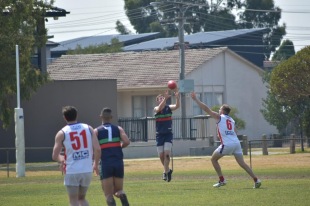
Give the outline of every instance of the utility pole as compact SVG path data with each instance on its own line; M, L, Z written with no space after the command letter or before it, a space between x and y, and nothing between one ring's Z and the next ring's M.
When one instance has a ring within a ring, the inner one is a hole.
M179 83L185 80L185 56L184 29L185 19L184 15L186 11L189 7L193 6L192 4L188 4L181 2L173 2L167 1L165 2L152 2L149 4L156 8L159 5L163 5L164 3L168 3L177 5L178 13L178 17L173 21L177 20L178 24L178 43L180 58L180 68L179 79ZM186 97L185 92L181 92L181 105L182 133L182 137L186 137L187 130L186 127Z
M178 16L178 34L179 44L180 64L180 69L179 80L182 81L185 79L185 55L184 36L184 14L185 12L182 5L180 4L178 4L179 9ZM186 136L187 127L186 126L186 97L185 92L182 92L181 95L181 114L182 122L181 120L182 126L182 133L183 137Z

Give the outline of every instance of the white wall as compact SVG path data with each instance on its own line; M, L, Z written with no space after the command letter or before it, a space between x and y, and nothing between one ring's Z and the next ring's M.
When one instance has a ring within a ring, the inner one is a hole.
M246 122L246 128L238 133L240 134L247 135L251 139L261 138L262 134L267 134L278 133L275 127L270 125L264 118L260 111L262 108L262 99L266 97L267 93L267 88L263 83L261 74L256 67L248 63L238 56L226 51L206 63L186 77L188 79L194 79L195 83L195 92L223 92L223 103L226 103L233 107L237 108L239 112L237 115ZM215 121L211 122L211 129L210 133L215 134ZM192 110L193 102L190 100L190 111L193 112Z
M186 76L186 79L194 79L195 85L195 92L223 92L223 103L226 103L233 107L238 109L239 113L237 115L246 122L246 129L239 131L239 134L247 135L251 139L256 139L261 138L262 134L269 134L278 133L275 127L270 125L264 118L260 111L262 108L262 99L267 97L267 89L262 80L262 74L260 69L249 63L245 60L229 51L225 51L207 62ZM119 117L131 117L132 113L132 96L137 95L157 95L163 91L158 90L126 91L118 92L118 106L117 104ZM190 117L193 113L193 102L188 93L186 96L186 114ZM210 120L207 127L211 129L207 134L216 136L216 132L215 121ZM180 115L180 109L173 113L176 115Z
M277 133L276 127L269 125L260 111L263 107L262 106L262 99L267 97L267 89L262 80L262 73L258 71L251 64L247 64L241 59L235 56L230 53L226 52L225 58L226 64L226 75L227 103L232 106L237 108L239 112L238 116L246 122L246 128L238 133L246 135L251 139L261 138L262 134L268 134Z

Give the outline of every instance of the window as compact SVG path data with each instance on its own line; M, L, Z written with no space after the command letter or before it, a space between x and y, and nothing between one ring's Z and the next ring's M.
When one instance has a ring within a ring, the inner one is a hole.
M147 116L150 117L154 116L154 111L153 113L154 108L156 105L156 96L134 96L132 97L133 107L133 117L143 117Z
M201 100L204 103L211 108L216 105L222 105L223 103L223 93L218 93L206 92L204 93L197 93L197 98ZM198 115L205 114L196 103L194 104L193 105L193 115Z

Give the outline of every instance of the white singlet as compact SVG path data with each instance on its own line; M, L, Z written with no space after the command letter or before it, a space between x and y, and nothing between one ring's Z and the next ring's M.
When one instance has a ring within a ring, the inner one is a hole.
M72 174L92 172L92 159L93 155L92 136L88 125L81 123L76 123L65 126L62 130L64 133L64 139L63 144L65 148L65 174Z
M220 114L220 119L218 123L217 124L218 135L222 145L228 145L232 143L240 143L238 138L235 132L235 122L230 116L222 114L221 116Z

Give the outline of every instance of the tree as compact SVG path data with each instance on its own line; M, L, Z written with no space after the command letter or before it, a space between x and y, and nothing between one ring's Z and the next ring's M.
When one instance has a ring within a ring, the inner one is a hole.
M289 40L284 40L281 44L279 48L274 54L272 58L273 61L280 61L285 60L289 58L294 55L295 55L295 51L293 42Z
M92 45L82 48L79 44L75 49L71 50L68 50L67 54L69 55L78 54L91 54L110 53L122 52L123 43L119 42L120 41L116 38L114 38L111 40L111 44L108 44Z
M263 99L263 108L261 111L266 121L273 125L277 127L278 131L284 135L287 131L287 127L289 123L294 124L294 120L296 111L296 108L289 106L284 102L280 102L276 95L269 89L266 99ZM275 61L280 61L278 62L284 61L294 55L295 53L293 42L289 40L284 40L278 49L273 56L272 60ZM264 82L270 83L271 73L273 71L266 71L264 77Z
M274 94L278 95L278 98L288 103L289 106L296 104L296 103L304 100L309 99L310 93L310 81L309 83L310 75L310 46L308 46L298 52L297 54L285 61L284 61L275 68L274 69L271 75L270 84L271 89Z
M241 21L240 25L245 28L269 28L271 32L265 35L264 40L266 46L266 50L265 55L269 58L270 54L279 46L283 37L286 33L285 28L286 28L285 24L279 27L278 23L281 18L281 9L275 6L273 0L247 0L243 6L246 10L242 13L239 14L240 19Z
M282 103L287 105L293 112L293 113L298 120L298 125L299 123L301 138L304 131L309 132L309 127L310 127L308 114L310 109L310 81L309 83L310 75L310 45L301 50L295 55L284 61L280 64L272 71L270 81L270 88L272 93L277 97L278 101Z
M215 1L199 0L187 0L173 1L157 0L161 3L154 8L154 6L150 6L150 2L155 2L157 1L143 0L124 0L126 13L130 21L137 33L156 32L161 32L164 37L174 37L178 35L178 29L177 25L180 12L184 18L186 23L184 26L185 33L190 34L199 32L227 30L245 28L269 28L271 32L266 32L263 39L265 46L265 55L269 58L270 54L279 46L283 37L286 33L285 28L285 24L279 27L278 23L281 17L281 9L275 6L273 0L245 0L219 0ZM234 9L238 10L238 14L235 16L231 11ZM154 24L154 22L158 22L159 20L161 24ZM244 11L240 10L241 8L246 10ZM236 22L237 16L239 20Z
M116 29L119 33L123 35L130 34L131 33L130 30L127 29L124 24L123 24L118 20L117 19L116 25Z
M0 3L0 9L2 13L0 17L0 23L1 27L0 32L0 74L0 118L3 128L7 128L12 120L14 111L13 108L14 103L13 102L17 90L16 81L16 66L15 45L19 45L20 79L20 91L21 99L29 99L34 92L43 84L49 80L46 74L42 74L31 65L31 55L33 54L35 47L39 47L47 41L46 30L41 29L37 31L37 24L44 19L44 12L52 7L53 1L43 3L43 1L35 0L25 0L21 1L11 0L2 0Z

